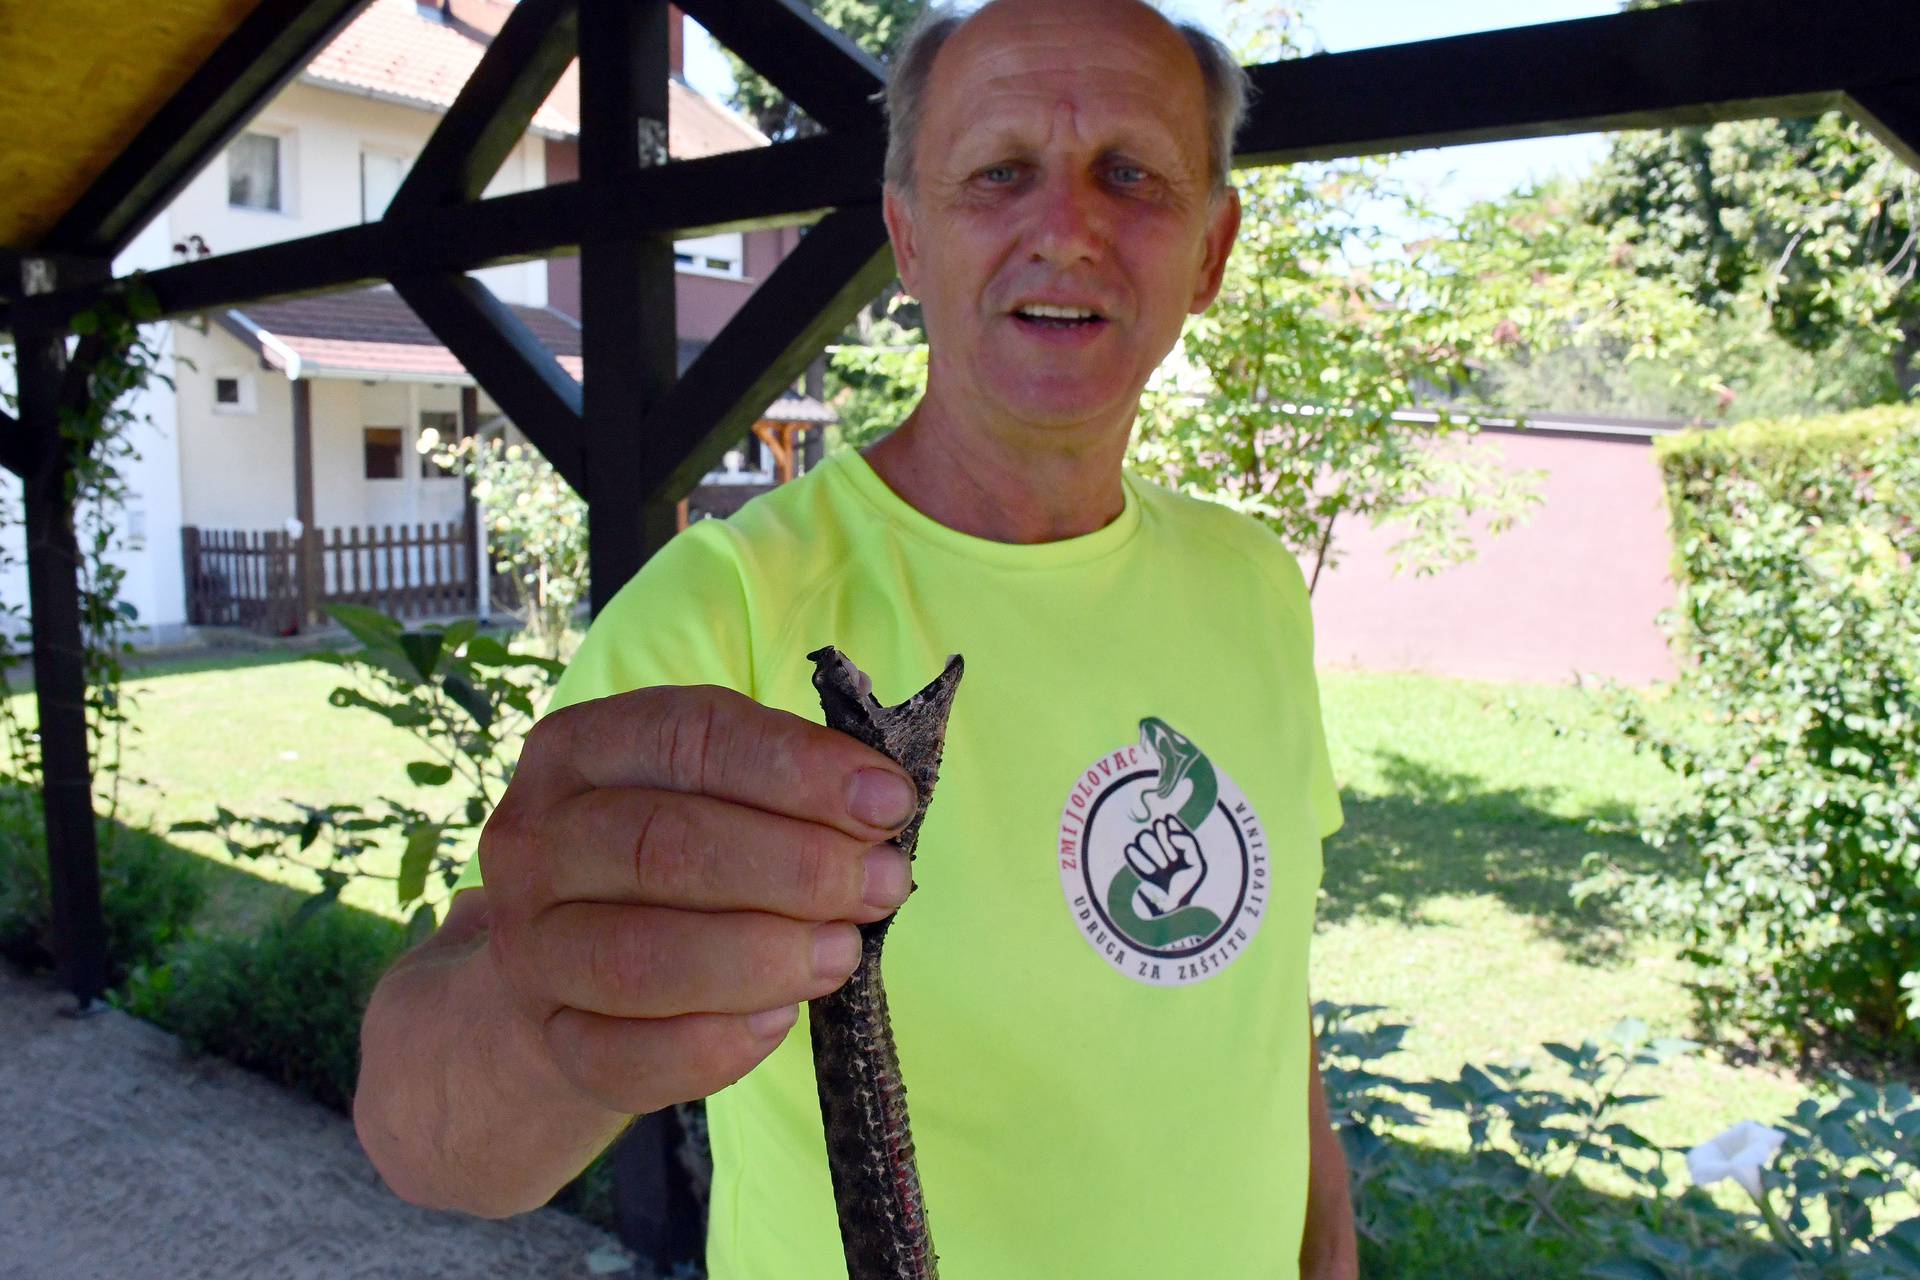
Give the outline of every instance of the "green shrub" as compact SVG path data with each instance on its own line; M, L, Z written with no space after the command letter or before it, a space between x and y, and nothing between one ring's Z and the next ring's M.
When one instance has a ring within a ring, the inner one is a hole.
M1656 1096L1622 1091L1635 1072L1693 1047L1686 1041L1648 1040L1645 1024L1625 1019L1598 1041L1542 1046L1566 1071L1570 1083L1523 1066L1466 1064L1451 1080L1409 1080L1387 1065L1409 1028L1382 1020L1379 1006L1314 1005L1329 1112L1349 1159L1363 1274L1372 1277L1486 1276L1610 1280L1876 1280L1920 1276L1920 1219L1911 1215L1920 1191L1920 1103L1906 1085L1879 1086L1841 1075L1828 1080L1825 1099L1807 1100L1781 1124L1776 1152L1752 1158L1751 1213L1731 1212L1671 1169L1681 1148L1661 1148L1634 1130L1624 1116ZM1462 1154L1422 1148L1410 1140L1440 1112L1466 1120L1470 1148ZM1575 1175L1601 1167L1626 1175L1640 1194L1617 1198L1586 1186Z
M1702 972L1697 989L1708 1020L1801 1048L1820 1041L1850 1051L1920 1056L1920 572L1920 411L1890 407L1826 420L1760 423L1666 440L1659 451L1673 519L1680 598L1673 629L1682 657L1681 690L1707 717L1693 732L1665 733L1624 702L1619 713L1628 734L1689 780L1682 798L1651 813L1646 840L1682 854L1693 870L1684 877L1629 876L1604 867L1575 891L1614 893L1632 910L1675 926Z
M360 1023L374 984L405 948L406 927L385 918L334 906L306 914L290 912L274 919L255 937L198 937L186 942L161 966L136 974L122 1000L127 1009L174 1032L192 1049L217 1054L344 1111L349 1110L358 1072Z
M176 1033L189 1048L223 1057L344 1112L349 1111L357 1084L360 1028L368 1000L379 979L407 947L408 927L390 919L333 904L285 911L254 937L193 937L176 946L166 963L138 970L112 997L122 1008ZM610 1230L614 1227L610 1168L604 1154L554 1197L555 1206Z
M107 936L108 982L113 986L138 967L157 963L168 948L185 935L207 894L204 865L151 832L114 826L100 843L101 898ZM30 971L53 964L51 901L44 827L37 796L10 791L0 795L0 956Z

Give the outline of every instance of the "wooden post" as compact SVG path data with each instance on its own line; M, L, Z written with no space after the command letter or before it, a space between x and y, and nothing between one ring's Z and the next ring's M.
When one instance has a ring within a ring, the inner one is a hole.
M295 549L296 558L297 603L294 621L295 632L307 631L316 613L315 548L318 531L316 527L313 470L311 383L303 378L291 381L293 438L295 515L302 527Z
M68 444L60 434L61 388L68 372L64 332L24 328L15 332L18 357L20 426L39 452L23 484L35 689L39 716L43 799L52 917L52 945L60 977L82 1011L89 1011L105 989L107 978L106 929L100 895L99 856L87 732L84 644L80 620L79 551L74 528L74 507L68 488L72 464Z
M635 236L611 219L596 225L581 245L584 466L589 506L590 596L595 614L677 529L674 501L632 502L635 492L646 493L641 477L660 467L660 441L643 437L638 426L671 387L678 371L673 246L668 236ZM586 188L607 192L667 158L668 4L663 0L638 0L625 4L584 4L580 9L581 180Z
M584 477L589 508L590 600L595 614L676 530L677 504L669 499L635 503L632 497L648 492L641 477L662 467L661 440L643 438L638 426L672 386L677 370L674 258L667 236L636 237L611 219L581 246ZM664 0L635 0L629 3L587 3L580 8L581 185L610 194L616 184L666 160L670 6ZM704 1231L686 1170L678 1158L682 1127L670 1109L637 1119L613 1149L614 1205L620 1236L663 1274L702 1257Z
M465 600L459 607L478 616L482 616L480 577L486 570L485 557L478 552L480 535L477 502L474 496L471 474L463 474L462 526L466 536L454 553L454 573L458 576L464 572L465 586ZM462 441L474 438L478 429L478 389L475 385L461 388L459 416L459 434Z

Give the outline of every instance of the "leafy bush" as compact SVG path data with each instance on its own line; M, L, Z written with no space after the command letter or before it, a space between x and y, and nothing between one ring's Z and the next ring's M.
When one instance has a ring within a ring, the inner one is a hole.
M373 986L406 946L406 927L385 918L337 907L309 914L283 913L254 937L196 937L182 944L164 964L136 973L117 1000L127 1010L177 1034L191 1048L220 1055L343 1111L350 1107L358 1071L360 1023Z
M1786 1121L1775 1170L1753 1167L1755 1213L1735 1214L1668 1170L1680 1148L1662 1148L1631 1127L1623 1114L1655 1097L1621 1091L1632 1072L1693 1048L1688 1041L1649 1039L1644 1024L1627 1019L1598 1041L1543 1046L1565 1069L1566 1082L1523 1066L1465 1065L1453 1080L1408 1080L1386 1066L1409 1028L1382 1019L1380 1007L1322 1004L1315 1008L1329 1108L1349 1158L1364 1274L1379 1277L1484 1274L1505 1277L1593 1277L1597 1280L1858 1280L1920 1276L1920 1220L1911 1216L1920 1193L1920 1104L1904 1084L1881 1087L1841 1075L1831 1079L1825 1100L1808 1100ZM1470 1147L1463 1155L1421 1148L1408 1139L1442 1113L1465 1119ZM1643 1194L1621 1200L1590 1189L1574 1175L1602 1167L1624 1174Z
M1626 701L1617 705L1623 729L1691 782L1680 799L1652 812L1645 839L1691 860L1686 878L1627 875L1603 865L1576 893L1609 892L1635 912L1676 927L1702 974L1697 990L1710 1023L1742 1026L1795 1047L1827 1039L1847 1050L1920 1056L1920 665L1920 413L1882 408L1825 420L1770 423L1672 438L1660 450L1674 528L1681 596L1673 631L1684 658L1680 688L1708 717L1692 733L1660 731Z
M207 894L204 866L150 832L124 828L100 845L101 891L110 984L119 983L132 969L157 962L169 946L184 936ZM52 966L52 910L44 829L36 795L10 790L0 795L0 955L26 969Z
M497 572L511 577L520 602L515 611L528 639L556 658L570 621L589 592L586 503L537 450L491 436L445 441L432 428L422 432L417 447L446 471L460 473L473 480L472 493L485 526L487 551Z
M1692 1049L1689 1041L1648 1039L1644 1024L1624 1020L1600 1042L1545 1045L1544 1051L1567 1068L1569 1087L1526 1065L1465 1064L1452 1080L1409 1080L1395 1075L1380 1061L1396 1052L1409 1027L1382 1020L1380 1007L1321 1004L1314 1011L1330 1112L1348 1155L1366 1275L1450 1274L1469 1268L1486 1271L1485 1259L1507 1257L1500 1275L1578 1276L1580 1263L1605 1254L1622 1228L1622 1211L1571 1176L1579 1165L1613 1168L1655 1194L1669 1184L1660 1148L1633 1128L1623 1113L1654 1098L1622 1091L1631 1072ZM1407 1140L1439 1115L1457 1116L1465 1124L1469 1148L1464 1155L1421 1150Z
M430 933L468 855L461 842L475 839L516 768L519 745L565 666L557 660L513 651L469 620L411 630L376 610L341 605L329 611L363 646L355 651L316 653L315 659L341 666L352 683L333 689L328 699L334 708L368 711L413 734L429 758L406 764L407 778L416 785L451 789L432 813L385 797L377 813L356 802L286 802L294 812L286 817L237 815L221 806L211 820L176 823L173 831L217 832L234 858L275 860L317 873L323 888L304 910L311 911L332 901L355 877L392 880L398 907L412 910L411 937L417 940ZM388 874L368 868L361 859L382 847L399 849L398 872Z

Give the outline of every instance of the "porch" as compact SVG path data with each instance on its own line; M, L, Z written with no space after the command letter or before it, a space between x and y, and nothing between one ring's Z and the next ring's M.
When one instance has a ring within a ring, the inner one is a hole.
M512 579L474 569L488 562L485 519L468 480L444 470L418 447L428 432L445 441L495 435L511 445L534 447L396 292L377 288L228 309L210 323L178 325L174 344L184 364L177 378L181 454L183 591L188 626L238 626L270 637L296 634L323 624L327 605L359 603L411 621L515 608L519 602ZM750 432L680 505L679 523L735 511L743 502L802 472L821 455L821 429L836 417L818 398L788 389L753 423ZM514 316L556 353L561 371L577 379L583 374L579 323L554 308L507 304ZM706 343L683 338L679 362L690 365ZM817 392L819 369L807 379Z

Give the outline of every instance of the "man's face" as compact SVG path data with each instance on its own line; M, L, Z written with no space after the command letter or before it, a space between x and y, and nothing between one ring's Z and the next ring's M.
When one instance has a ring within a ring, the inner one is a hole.
M916 152L914 191L886 193L886 212L903 284L921 302L932 351L933 384L1010 424L1059 427L1132 420L1144 382L1178 338L1184 316L1212 301L1238 222L1237 198L1213 191L1204 87L1195 57L1180 35L1144 6L1112 0L1004 0L977 15L951 37L933 65Z

